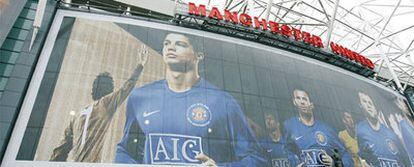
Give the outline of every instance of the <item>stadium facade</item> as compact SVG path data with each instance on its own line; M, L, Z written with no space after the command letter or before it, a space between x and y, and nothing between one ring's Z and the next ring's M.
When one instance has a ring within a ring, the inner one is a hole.
M364 56L332 41L328 45L318 36L285 24L273 22L247 14L213 8L207 10L203 4L186 3L176 4L174 9L158 7L151 3L131 7L131 2L107 1L16 1L0 0L0 72L1 166L93 166L168 165L173 166L194 165L243 166L365 166L412 166L414 162L413 142L414 138L414 121L410 88L404 92L398 91L398 86L382 84L383 78L377 76L373 62ZM39 7L45 10L43 14L35 10ZM162 13L171 10L173 15Z

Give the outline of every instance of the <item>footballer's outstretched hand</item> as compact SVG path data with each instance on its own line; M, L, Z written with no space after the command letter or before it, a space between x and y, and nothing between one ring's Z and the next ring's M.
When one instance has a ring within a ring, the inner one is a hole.
M203 166L215 167L217 166L215 161L206 155L202 153L200 154L199 154L195 157L196 159L201 161Z
M139 64L140 63L143 66L145 66L146 62L147 62L149 53L148 48L147 46L143 44L138 51L138 56L137 60Z
M333 166L333 161L332 157L329 156L326 152L322 150L323 152L320 157L323 164L324 165L328 167L333 167L334 165Z

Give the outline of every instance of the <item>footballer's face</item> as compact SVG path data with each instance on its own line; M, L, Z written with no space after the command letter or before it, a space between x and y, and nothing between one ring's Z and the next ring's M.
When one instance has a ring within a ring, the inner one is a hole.
M173 68L177 68L179 70L188 70L193 68L198 61L198 57L196 55L192 45L190 43L189 39L185 36L181 34L176 34L172 33L167 35L163 43L163 59L165 63L169 66Z
M265 116L265 124L267 129L271 131L273 131L279 128L280 124L275 118L273 115L266 113Z
M377 118L378 114L378 113L374 105L372 100L369 96L365 94L360 92L359 95L360 103L361 107L367 115L368 116L372 118Z
M351 114L347 112L344 112L344 114L342 120L346 127L352 129L354 128L354 122Z
M313 104L310 100L309 96L308 95L305 91L301 90L294 90L293 95L294 95L293 100L294 105L297 107L300 112L305 114L309 114L313 113Z

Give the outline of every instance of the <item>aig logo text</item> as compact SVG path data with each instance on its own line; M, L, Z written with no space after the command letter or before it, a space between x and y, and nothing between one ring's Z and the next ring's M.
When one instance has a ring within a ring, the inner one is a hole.
M201 137L193 136L182 135L172 134L163 134L153 133L149 135L149 140L151 164L186 164L197 163L195 164L201 163L194 157L202 152Z

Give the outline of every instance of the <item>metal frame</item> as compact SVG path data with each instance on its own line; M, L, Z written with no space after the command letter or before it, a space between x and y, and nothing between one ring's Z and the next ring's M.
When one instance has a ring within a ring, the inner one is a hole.
M172 22L180 26L185 27L207 31L234 37L248 40L286 50L292 52L296 53L334 65L353 72L361 75L367 77L372 77L375 72L367 67L364 66L356 62L338 55L334 54L329 51L323 50L296 40L284 37L282 35L278 35L250 27L250 28L240 25L227 24L215 19L211 19L201 16L190 15L187 13L187 9L178 9Z
M236 0L228 0L227 4L224 8L236 11L243 12L247 10L251 14L259 16L260 14L265 13L262 17L282 23L287 23L299 29L319 35L325 40L325 47L329 41L334 41L355 51L371 59L376 65L376 71L379 77L384 77L389 83L393 82L397 84L397 89L402 92L407 88L407 85L414 86L414 64L410 55L414 50L413 44L414 22L409 23L403 27L393 28L396 25L395 20L401 22L401 17L409 17L414 16L414 0L410 1L364 0L350 7L341 5L338 0L266 0ZM375 9L382 8L381 12Z

